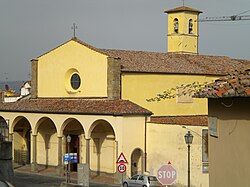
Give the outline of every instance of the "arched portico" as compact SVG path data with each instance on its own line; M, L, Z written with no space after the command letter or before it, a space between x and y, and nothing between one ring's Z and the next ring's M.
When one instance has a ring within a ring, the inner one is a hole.
M31 129L31 125L27 118L26 118L22 116L19 116L14 119L12 124L11 127L11 132L13 132L13 137L12 143L13 141L14 157L14 162L18 163L19 164L29 164L31 160Z
M140 148L136 148L136 150L135 148L131 155L131 176L135 175L136 174L142 174L144 171L144 157L143 152Z
M57 154L58 146L57 131L55 123L49 118L47 117L42 117L37 122L34 134L36 134L37 135L36 140L36 157L37 163L43 165L47 166L49 165L56 166L58 161L55 156L56 152Z
M115 132L111 124L105 120L96 120L92 125L89 132L90 136L90 168L92 171L96 171L98 176L103 171L110 173L115 173L116 149L115 136Z
M62 131L63 139L63 152L66 153L77 153L77 162L71 163L71 171L77 171L77 163L82 163L85 161L86 153L85 155L83 154L85 151L84 147L86 147L86 142L84 136L85 132L83 127L81 123L76 119L72 118L69 118L63 123L61 131ZM67 144L66 137L69 135L71 138L71 142Z

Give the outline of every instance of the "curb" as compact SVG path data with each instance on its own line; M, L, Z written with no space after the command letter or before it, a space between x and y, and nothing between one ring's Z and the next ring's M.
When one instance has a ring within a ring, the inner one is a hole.
M23 173L31 175L35 175L44 176L52 178L65 179L66 181L66 176L62 177L54 175L51 175L51 172L50 174L46 174L37 172L26 171L22 171L14 169L14 173ZM104 183L96 182L92 181L89 183L94 184L101 185L101 184L105 185L105 184L116 187L120 185L120 184ZM71 178L71 181L76 182L75 185L79 185L77 183L77 179L73 178ZM17 169L20 168L19 166Z

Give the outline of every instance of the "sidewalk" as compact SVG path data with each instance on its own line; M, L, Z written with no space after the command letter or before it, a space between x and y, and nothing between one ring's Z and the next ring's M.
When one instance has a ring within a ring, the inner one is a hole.
M37 175L41 175L46 176L60 178L65 178L66 180L66 176L58 176L56 171L56 167L50 166L47 167L38 165L38 171L36 172L32 172L31 170L31 166L29 165L21 165L13 164L14 172L21 172L33 174ZM106 176L100 176L95 174L91 174L90 181L91 183L102 184L115 184L114 182L114 178ZM77 172L70 172L70 177L72 181L77 182Z

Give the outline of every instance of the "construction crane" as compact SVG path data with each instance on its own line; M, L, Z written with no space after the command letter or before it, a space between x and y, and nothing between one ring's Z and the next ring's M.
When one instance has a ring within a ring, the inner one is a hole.
M243 14L250 11L250 10L246 10L248 11L245 11L239 14L230 16L213 17L207 17L199 19L198 22L205 22L220 21L237 21L250 20L250 15L241 15Z

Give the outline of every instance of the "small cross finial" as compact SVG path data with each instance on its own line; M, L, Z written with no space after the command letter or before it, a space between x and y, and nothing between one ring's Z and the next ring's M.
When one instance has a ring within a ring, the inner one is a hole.
M184 7L185 1L186 0L182 0L183 4Z
M77 27L75 23L72 24L74 25L70 28L73 29L73 35L75 38L76 32Z

